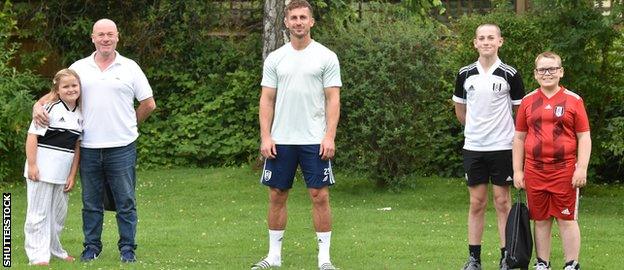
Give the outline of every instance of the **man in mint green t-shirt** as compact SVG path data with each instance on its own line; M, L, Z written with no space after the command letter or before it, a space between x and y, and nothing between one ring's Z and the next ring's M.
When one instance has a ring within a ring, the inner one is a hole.
M268 214L269 240L269 252L265 258L252 266L252 269L265 269L281 265L281 245L287 219L286 207L289 190L292 186L296 169L300 165L313 205L313 219L318 241L318 267L322 270L335 269L331 262L329 253L331 234L331 212L329 202L329 186L335 183L330 162L335 152L335 145L334 141L340 112L340 99L339 92L342 85L337 55L319 43L311 39L310 30L314 23L312 8L307 1L293 0L286 6L284 22L290 33L291 41L267 56L264 64L259 114L261 138L260 152L265 159L261 182L268 187L270 200Z

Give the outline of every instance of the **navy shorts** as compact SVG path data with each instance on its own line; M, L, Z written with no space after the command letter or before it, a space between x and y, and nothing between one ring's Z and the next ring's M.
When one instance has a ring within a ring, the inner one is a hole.
M480 184L487 184L490 182L495 185L500 186L505 186L513 184L512 150L490 151L483 152L466 150L463 150L464 167L466 174L467 186L474 186Z
M264 185L284 190L292 188L293 183L297 167L300 165L307 188L320 188L331 185L335 183L330 160L322 160L319 154L320 144L313 145L276 145L277 154L275 159L265 159L264 167L260 181Z

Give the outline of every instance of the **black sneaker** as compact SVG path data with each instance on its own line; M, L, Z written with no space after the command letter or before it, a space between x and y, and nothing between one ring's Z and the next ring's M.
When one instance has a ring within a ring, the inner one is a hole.
M466 263L461 270L482 270L480 262L475 258L471 257L468 258L470 259Z
M87 246L83 251L81 254L80 259L83 262L88 262L97 259L101 251L93 246Z
M136 259L135 255L134 250L130 249L125 249L127 250L123 250L120 252L120 256L121 262L125 263L129 263L136 262Z

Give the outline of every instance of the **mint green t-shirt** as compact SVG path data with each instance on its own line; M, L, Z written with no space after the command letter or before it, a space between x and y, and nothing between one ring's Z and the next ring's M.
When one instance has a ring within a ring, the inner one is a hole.
M277 89L271 135L276 144L290 144L294 145L315 144L320 144L326 132L325 87L342 87L339 62L336 54L318 42L312 41L304 50L296 50L288 43L269 54L264 63L261 86Z

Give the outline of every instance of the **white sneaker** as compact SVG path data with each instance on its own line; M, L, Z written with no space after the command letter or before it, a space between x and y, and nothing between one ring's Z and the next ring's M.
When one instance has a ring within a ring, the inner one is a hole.
M550 266L546 263L542 262L537 262L534 266L535 270L551 270Z
M578 270L580 269L580 265L577 260L576 262L575 260L570 263L572 264L568 264L569 262L567 264L564 268L564 270Z
M337 268L330 263L323 263L320 267L319 265L319 270L336 270L339 268Z
M256 263L251 266L251 270L258 270L265 269L269 269L273 267L279 267L281 266L281 262L275 263L268 263L270 262L266 258Z

